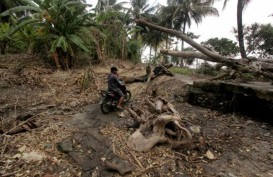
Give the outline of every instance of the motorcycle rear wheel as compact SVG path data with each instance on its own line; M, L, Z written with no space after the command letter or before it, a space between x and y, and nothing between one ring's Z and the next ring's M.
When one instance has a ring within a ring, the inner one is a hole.
M111 106L110 99L105 99L101 105L100 106L101 111L105 114L109 113L111 110Z

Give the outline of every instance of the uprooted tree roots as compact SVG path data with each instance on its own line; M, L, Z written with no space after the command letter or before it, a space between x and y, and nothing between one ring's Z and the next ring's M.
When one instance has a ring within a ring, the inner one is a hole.
M185 128L181 124L182 120L178 112L177 112L172 104L163 98L159 97L155 99L150 98L146 98L143 104L142 102L138 108L128 108L126 109L134 119L138 123L140 124L139 128L130 136L127 145L132 149L136 151L145 152L153 148L156 144L161 143L169 143L174 148L180 147L182 145L189 144L192 140L192 136L190 132Z

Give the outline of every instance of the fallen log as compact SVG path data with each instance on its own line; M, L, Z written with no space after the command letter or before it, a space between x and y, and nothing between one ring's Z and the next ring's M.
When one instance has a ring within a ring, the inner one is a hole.
M157 77L161 75L174 76L174 75L168 68L172 67L172 64L164 64L160 65L159 65L154 68L153 73L149 64L146 68L146 74L142 76L131 77L127 78L124 79L124 82L128 84L138 82L145 82L149 80L149 76L151 77L151 81L152 80Z
M187 36L180 32L175 30L170 29L150 23L145 20L141 19L136 19L135 21L137 24L144 25L152 29L164 32L172 35L182 39L184 41L202 53L188 52L184 52L186 51L181 52L166 50L161 50L161 53L168 55L177 56L188 58L199 58L205 60L214 62L223 63L228 66L240 72L244 72L253 73L259 75L261 75L268 78L273 79L273 73L270 71L273 71L273 65L272 68L268 65L260 64L264 62L262 61L269 62L269 60L261 59L256 59L252 60L246 59L234 59L225 57L215 52L209 50L205 47L199 44Z

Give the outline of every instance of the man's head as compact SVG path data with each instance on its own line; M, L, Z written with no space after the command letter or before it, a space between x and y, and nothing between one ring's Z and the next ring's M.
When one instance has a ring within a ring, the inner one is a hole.
M118 69L116 69L118 68L114 66L112 67L111 68L111 73L117 74Z

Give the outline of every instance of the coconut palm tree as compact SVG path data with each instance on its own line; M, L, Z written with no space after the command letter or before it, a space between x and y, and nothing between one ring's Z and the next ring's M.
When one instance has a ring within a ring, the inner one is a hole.
M128 3L126 2L117 2L117 0L98 0L97 4L95 8L96 14L98 14L102 12L115 11L121 11L125 9L124 6L124 5Z
M214 15L218 16L219 14L217 9L213 7L212 8L213 2L213 0L169 0L167 1L172 17L172 21L171 19L172 24L172 28L177 30L181 30L183 34L186 34L186 26L190 27L193 21L198 25L202 20L205 17L209 15ZM184 42L182 39L181 44L181 50L184 50ZM183 66L183 61L181 58L181 66Z
M203 18L209 15L214 15L218 16L219 14L217 9L213 7L212 8L213 2L212 0L168 0L168 5L171 6L175 7L175 11L173 11L172 16L173 29L182 29L183 34L186 34L186 26L190 27L193 20L197 25L201 22ZM182 41L181 46L181 50L185 49L184 48L184 41Z
M148 0L131 0L131 3L133 15L135 19L142 18L144 18L149 19L151 15L155 11L155 7L149 5L151 4L148 4Z
M242 58L246 58L247 57L244 44L244 39L243 24L242 13L245 8L250 2L252 0L238 0L237 7L237 21L238 37L239 45L241 56ZM227 3L230 0L224 0L224 3L223 8L225 8Z

